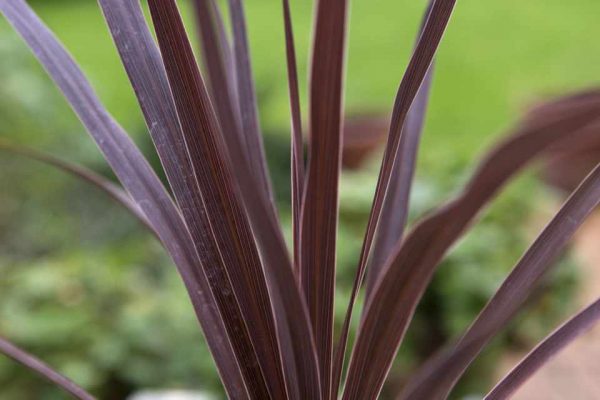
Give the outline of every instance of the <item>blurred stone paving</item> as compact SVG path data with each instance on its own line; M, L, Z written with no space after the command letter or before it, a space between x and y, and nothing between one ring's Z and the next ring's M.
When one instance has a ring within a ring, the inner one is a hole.
M594 328L569 345L535 375L514 395L513 399L518 400L600 400L600 322ZM596 300L600 295L600 210L596 210L579 230L576 235L573 242L573 250L579 262L581 271L581 287L577 301L580 309ZM500 376L511 369L520 359L522 354L506 356L501 368L503 372Z

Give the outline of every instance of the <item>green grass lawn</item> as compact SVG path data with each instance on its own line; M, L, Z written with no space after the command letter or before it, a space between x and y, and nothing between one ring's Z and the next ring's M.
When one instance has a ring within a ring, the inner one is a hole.
M519 112L536 99L597 83L599 79L600 50L594 48L600 29L597 18L600 13L600 3L595 0L568 2L561 0L487 0L460 0L457 5L449 28L440 48L430 110L420 160L422 170L434 173L469 164L480 151L517 119ZM359 0L351 2L351 19L345 107L349 113L368 111L388 112L412 46L413 39L425 1ZM130 130L140 130L141 117L98 8L94 0L60 1L37 1L33 4L43 18L66 44L91 78L101 96L118 119ZM280 1L253 0L246 3L255 71L261 103L262 122L267 131L286 134L288 125L288 109ZM302 84L306 88L307 64L310 45L312 2L292 1ZM181 1L184 10L189 14L189 2ZM4 22L0 32L7 34Z

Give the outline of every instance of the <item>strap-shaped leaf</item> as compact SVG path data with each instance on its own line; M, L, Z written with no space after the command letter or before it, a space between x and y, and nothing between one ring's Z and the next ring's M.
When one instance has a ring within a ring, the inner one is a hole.
M94 400L95 398L78 385L59 373L37 358L0 336L0 352L38 374L45 379L59 387L76 399L85 400Z
M600 298L577 314L538 344L514 369L498 383L490 393L485 396L484 400L502 400L511 398L515 391L531 377L551 359L577 338L590 330L600 319Z
M380 387L392 362L416 307L430 281L434 271L446 252L460 236L481 210L507 181L512 176L536 156L564 140L581 141L597 134L600 97L589 100L585 105L565 113L550 114L545 118L533 117L528 119L520 129L488 154L461 195L418 223L402 243L397 245L365 306L364 316L352 357L348 379L349 384L354 385L355 379L368 381L363 383L358 382L352 391L364 390L360 386L367 387L369 382Z
M515 314L549 268L577 229L600 202L600 164L599 164L573 193L553 219L527 251L470 327L455 346L440 357L436 358L432 365L427 365L424 372L411 381L406 389L399 398L414 400L445 399L457 381L486 344L500 331Z
M253 231L259 242L266 272L280 340L288 393L291 398L318 398L319 383L314 354L314 342L306 318L306 311L301 301L280 230L276 223L272 207L264 192L256 189L258 184L247 164L245 156L236 148L229 148L229 159L202 78L198 69L175 2L152 0L149 4L172 91L193 166L199 181L211 223L216 222L213 230L222 249L252 250L252 237L239 201L244 200L248 216L252 219ZM239 299L241 305L247 307L260 303L266 295L259 286L246 287L246 291L241 290L234 295L245 297ZM248 259L242 259L242 273L250 275L232 278L232 284L261 284L263 271L249 271ZM272 333L263 329L253 332L268 335ZM235 176L230 159L236 162ZM230 236L229 243L222 237L226 234ZM255 324L259 322L246 319L247 323ZM228 225L223 219L228 218Z
M330 392L337 392L337 388L331 389L331 383L333 336L333 315L335 284L336 242L338 218L338 191L341 162L343 99L343 86L346 46L347 0L318 0L316 7L310 89L310 143L308 155L308 165L302 212L300 247L301 251L300 258L301 262L300 279L309 310L317 347L317 351L321 373L321 381L324 399L330 399Z
M198 24L202 55L202 60L205 67L208 85L210 89L211 99L226 143L229 148L235 146L241 149L245 149L245 139L240 125L241 119L237 91L237 79L232 51L223 22L219 7L214 0L194 0L195 13Z
M253 170L258 181L262 183L274 209L274 199L266 162L263 143L259 125L246 35L245 20L241 4L231 4L235 9L231 14L234 30L235 52L232 51L219 7L215 0L195 0L194 4L199 28L202 56L206 69L212 102L228 148L235 147L237 151L245 157L248 163L252 163Z
M268 343L257 341L256 336L263 334L258 330L253 336L244 320L244 311L232 295L236 290L230 280L225 258L214 238L201 192L193 169L170 90L166 74L159 51L147 26L138 0L99 0L125 67L139 101L152 137L169 181L188 227L213 294L227 329L227 335L233 347L246 386L252 397L269 397L267 380L260 368L270 357L272 364L278 365L273 359L278 353L273 353ZM223 360L221 354L214 354L218 364L235 364L233 360ZM221 375L227 388L229 374L224 370L232 367L228 365L222 368ZM259 321L255 314L245 315ZM218 336L210 340L222 340Z
M304 189L305 172L302 123L296 56L290 7L289 0L283 0L283 10L286 50L289 93L290 100L291 122L291 199L293 219L294 265L296 272L299 274L301 249L300 240L300 230L302 203L302 197Z
M266 160L264 146L258 116L257 103L251 68L250 55L243 4L241 0L229 0L229 5L233 37L233 55L235 66L238 100L241 119L242 135L245 142L250 166L254 172L260 185L274 204L274 197Z
M241 54L234 56L227 35L219 7L215 0L195 0L194 3L199 29L203 60L206 68L212 103L215 109L226 145L230 153L235 153L243 156L247 163L254 162L257 180L262 182L269 199L272 215L277 218L273 193L264 153L264 149L256 112L256 104L245 31L245 20L243 16L243 10L237 11L236 15L231 14L235 24L241 24L242 28L237 28L238 42L246 43L236 47L236 52ZM247 120L257 128L249 131L242 123L243 117L239 108L243 101ZM236 63L239 59L242 65L236 68ZM237 69L242 69L243 73L238 74ZM243 62L244 58L248 58L248 62ZM245 82L238 82L243 78ZM243 86L242 92L238 89ZM244 99L239 97L243 95Z
M145 215L139 207L123 189L108 179L89 169L81 165L61 159L50 154L27 147L0 140L0 150L8 152L41 162L47 165L54 167L80 179L96 187L104 192L116 202L121 205L127 210L147 228L152 234L156 234Z
M228 149L231 159L236 160L236 171L237 182L247 211L252 223L254 233L260 245L275 310L283 355L288 388L288 397L293 398L320 398L320 386L313 335L309 323L307 309L300 295L292 270L284 239L273 213L273 209L265 193L256 190L257 184L247 165L245 152L238 146L233 146L228 142Z
M374 198L359 259L358 265L348 307L336 351L334 371L334 377L340 380L353 310L357 295L362 284L374 237L381 214L383 204L390 181L393 167L397 156L403 129L407 115L430 66L453 10L456 0L435 0L432 6L423 30L401 82L396 97L392 115L389 134L380 170Z
M391 173L391 177L382 207L380 220L374 238L372 253L367 270L366 295L368 298L381 271L395 244L402 240L408 217L410 196L420 141L426 114L434 69L434 62L432 62L420 88L407 115L402 132L398 151ZM431 0L423 19L419 35L420 37L432 7L435 0Z
M232 398L247 398L246 389L241 378L235 379L240 375L230 343L224 339L226 331L206 278L201 272L196 251L186 226L173 202L147 162L128 136L106 111L78 66L54 36L23 0L0 0L0 10L25 40L36 56L62 91L90 134L96 142L123 185L143 211L174 261L182 277L208 341L215 354L220 354L224 360L230 360L222 372L230 374L228 392Z
M234 63L231 46L224 24L223 17L215 0L194 0L193 2L201 47L202 59L207 75L207 80L213 102L221 123L225 121L221 119L235 114L239 125L239 110L235 101L237 97L237 89ZM226 100L230 103L223 108L221 100ZM232 106L234 111L229 111Z
M283 397L286 392L274 321L266 282L257 247L235 186L234 177L217 121L197 66L175 2L171 1L149 1L150 10L182 130L183 136L203 200L207 219L231 282L233 291L229 297L238 301L271 396L275 398Z

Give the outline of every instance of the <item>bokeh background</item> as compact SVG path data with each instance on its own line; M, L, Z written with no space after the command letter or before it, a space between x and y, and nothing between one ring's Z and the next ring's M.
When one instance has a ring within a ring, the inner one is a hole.
M104 399L121 399L141 389L199 389L219 398L223 393L181 282L160 245L131 217L94 188L38 163L0 152L0 332L31 351ZM411 206L412 220L450 197L468 177L482 153L511 128L529 106L547 98L599 83L600 50L595 39L600 33L598 0L487 0L460 0L439 51ZM540 182L535 171L530 171L508 187L483 217L475 229L450 252L417 314L384 396L394 392L408 371L467 326L555 208L560 195ZM385 126L399 81L408 60L425 1L385 0L352 0L345 99L347 118L369 122L360 132L372 141L342 174L339 237L339 292L336 298L339 316L344 310L373 193L380 155L378 126ZM69 107L8 24L0 20L0 137L80 162L111 178L111 172ZM95 0L30 0L31 5L67 46L87 74L104 103L137 142L156 168L160 167L134 97ZM280 1L254 0L246 2L254 72L267 152L284 225L289 231L289 117ZM497 373L503 354L529 347L574 308L571 300L582 278L572 257L567 254L514 324L486 351L461 385L456 398L483 393ZM18 366L0 357L0 399L61 399L63 395ZM310 46L312 2L292 1L304 110L306 106L307 65ZM193 37L194 27L189 2L179 1Z

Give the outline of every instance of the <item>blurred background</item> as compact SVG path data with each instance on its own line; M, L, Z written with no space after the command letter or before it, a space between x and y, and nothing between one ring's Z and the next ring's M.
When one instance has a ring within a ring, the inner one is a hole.
M196 389L222 399L220 384L179 277L158 243L131 217L94 188L38 163L0 152L0 333L20 344L104 399L121 399L142 389ZM411 205L412 220L445 201L461 187L485 150L512 127L527 109L541 100L599 84L600 49L593 48L599 29L600 2L593 0L566 2L562 0L460 0L440 47ZM345 101L349 130L341 188L338 267L339 291L336 300L339 318L344 311L372 198L389 113L426 1L352 0ZM483 216L476 228L450 252L418 311L383 396L389 396L416 365L467 326L560 203L561 194L538 179L536 171L529 171L508 187ZM111 178L111 172L69 107L8 24L0 20L0 137L79 162ZM30 0L30 4L56 33L83 68L109 110L129 132L156 168L160 167L136 102L95 0ZM285 228L290 231L289 180L289 116L280 0L246 1L254 72L269 163ZM579 256L567 253L522 314L485 352L460 385L456 399L483 393L502 369L507 355L526 350L579 305L577 295L585 277ZM0 399L61 399L63 395L18 366L0 357ZM313 2L292 1L303 101L306 115L306 83ZM188 1L180 1L192 38L195 34Z

